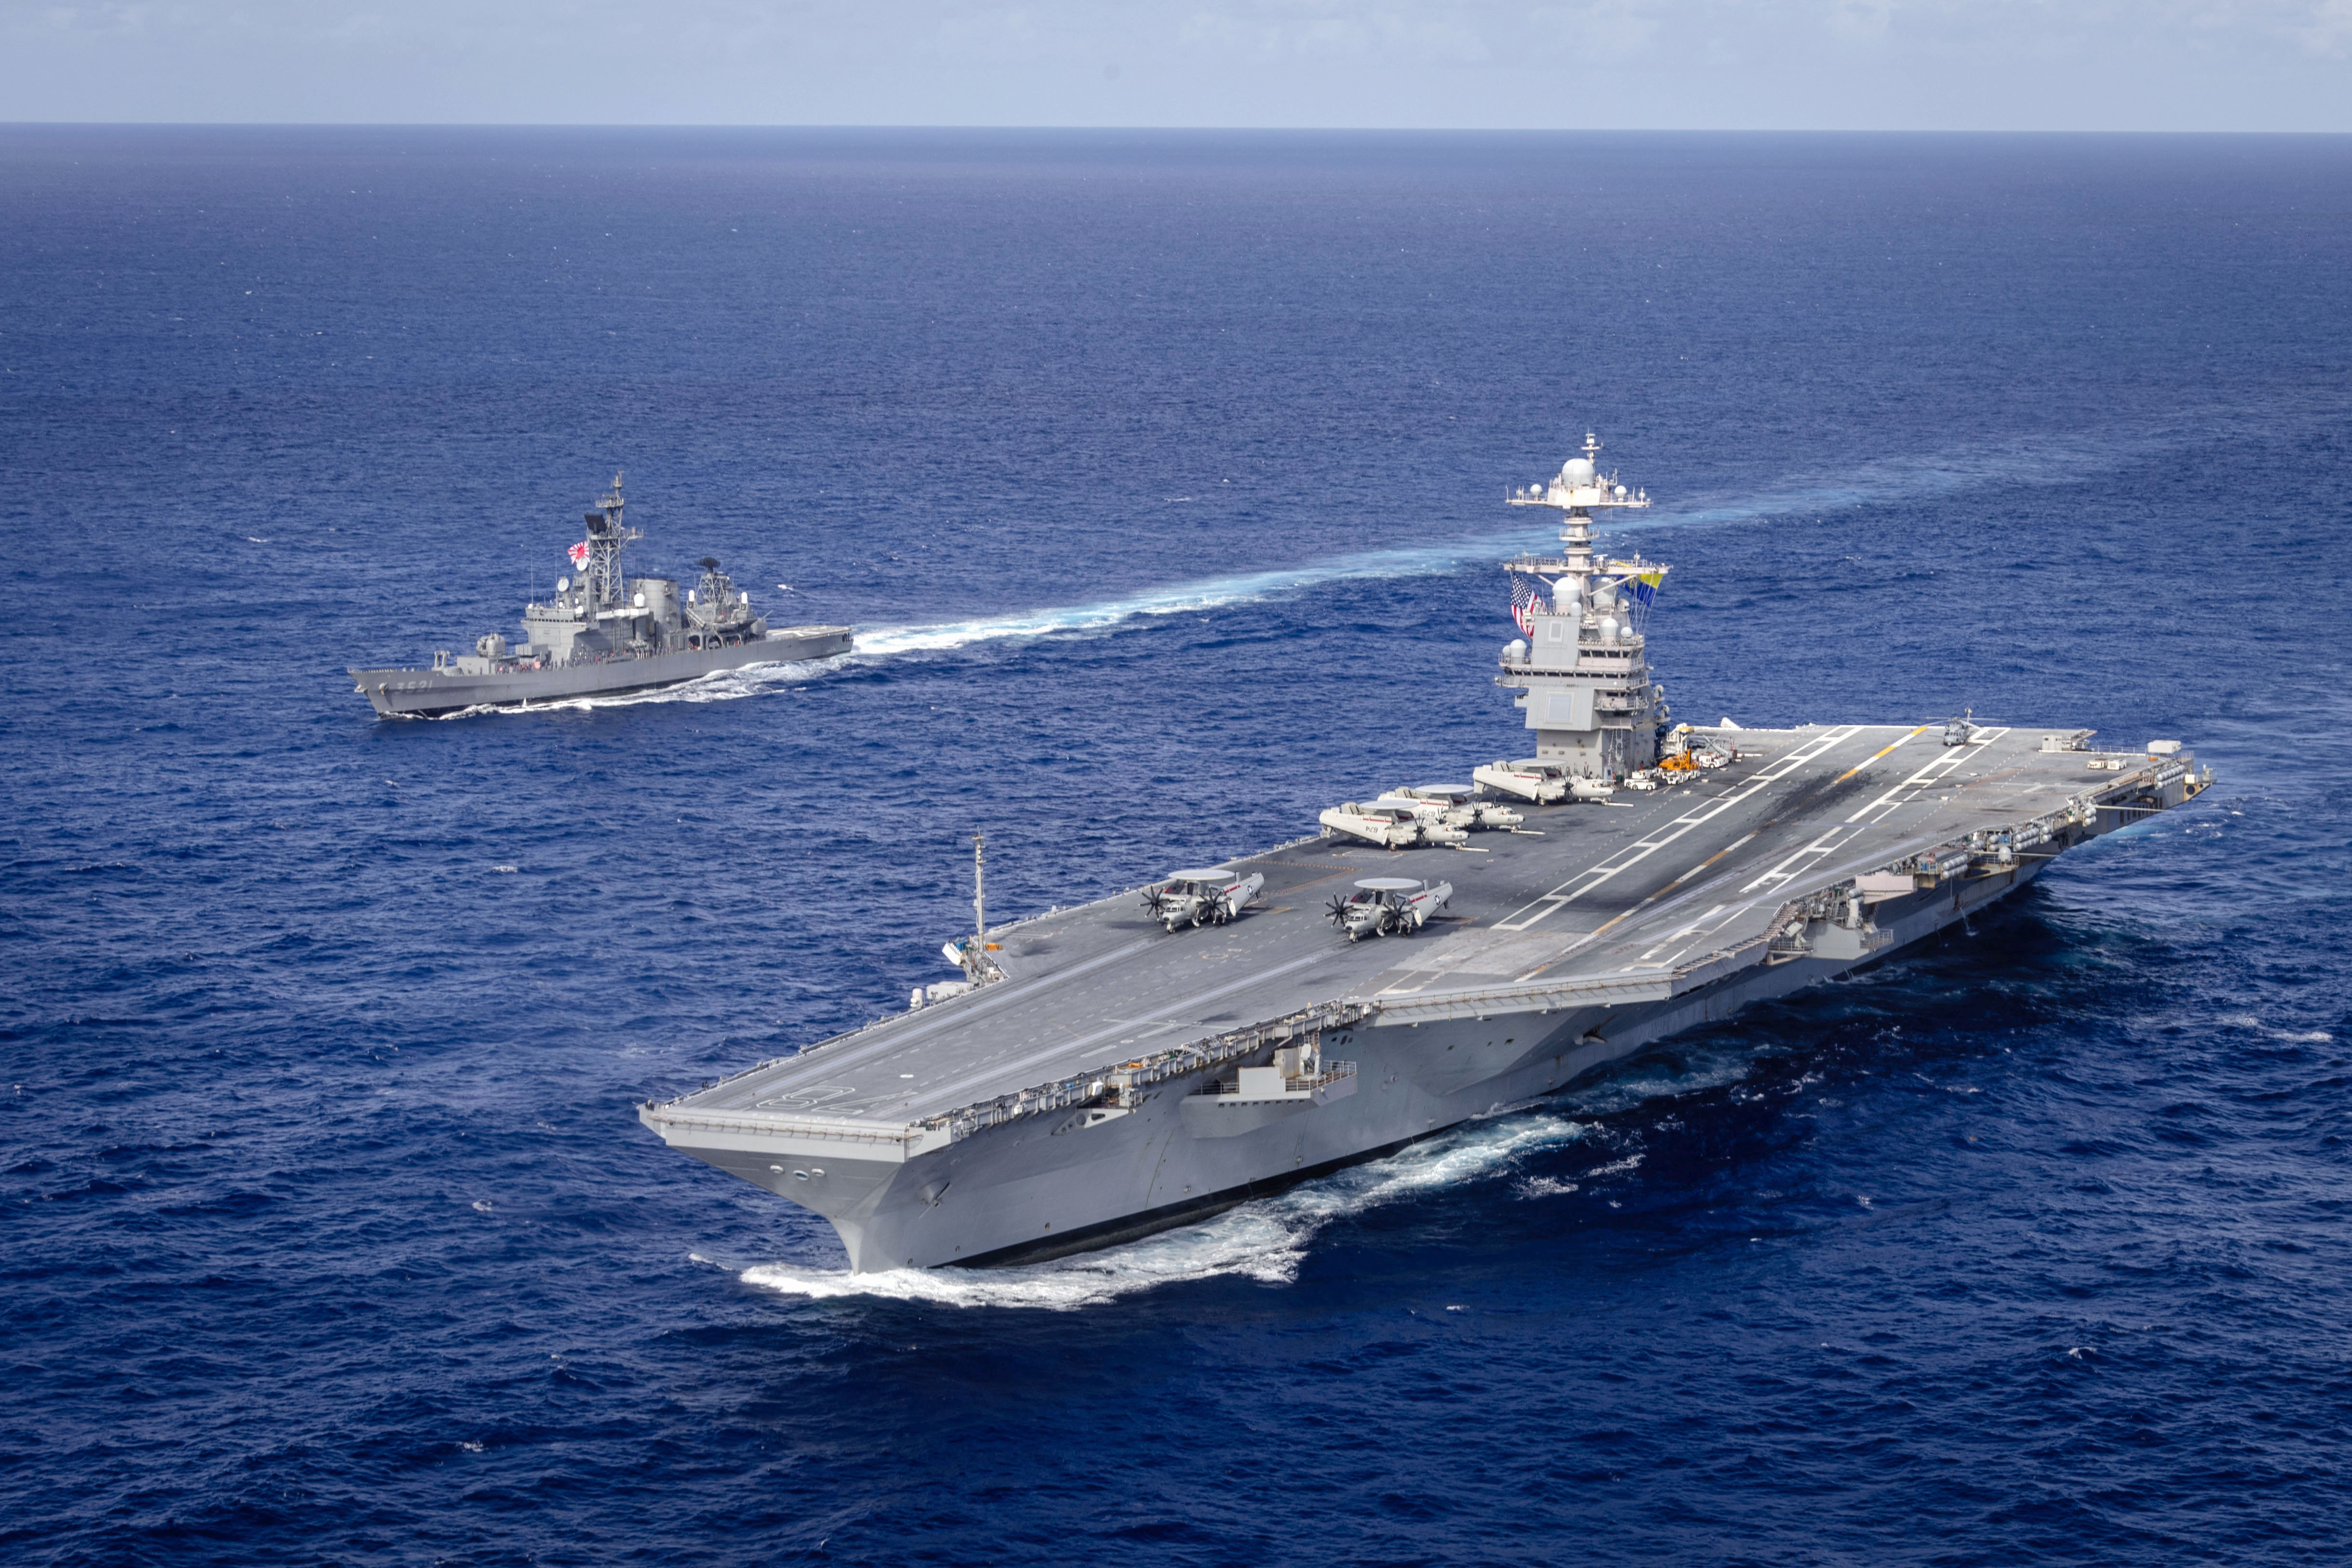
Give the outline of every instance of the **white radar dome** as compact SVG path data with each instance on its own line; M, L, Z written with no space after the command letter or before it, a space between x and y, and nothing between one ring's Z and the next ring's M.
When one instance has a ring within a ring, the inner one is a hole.
M559 591L568 591L572 586L571 580L568 576L560 576L557 585Z
M1560 473L1560 482L1571 487L1587 487L1592 484L1595 473L1594 465L1591 460L1581 457L1570 458L1564 465Z
M1575 612L1577 606L1577 588L1573 579L1562 577L1554 584L1553 594L1555 605L1560 613L1570 614Z
M1504 652L1506 660L1512 664L1523 664L1528 660L1528 645L1524 640L1515 639L1506 645Z
M647 603L646 595L642 590L635 593L633 601L633 607L640 609L646 608Z
M1601 630L1602 640L1606 643L1613 643L1618 641L1620 629L1618 621L1612 616L1605 616L1601 622Z

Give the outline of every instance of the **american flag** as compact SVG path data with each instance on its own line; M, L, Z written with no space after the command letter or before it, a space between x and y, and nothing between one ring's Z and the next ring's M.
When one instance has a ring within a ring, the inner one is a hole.
M1513 572L1511 576L1511 609L1513 620L1523 635L1532 636L1532 616L1546 606L1541 580Z

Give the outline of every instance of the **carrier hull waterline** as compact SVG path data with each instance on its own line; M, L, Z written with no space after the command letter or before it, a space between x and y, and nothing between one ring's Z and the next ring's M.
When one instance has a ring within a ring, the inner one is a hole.
M1501 651L1497 685L1516 692L1537 756L1476 769L1512 805L1472 808L1458 786L1419 786L1326 810L1324 836L1181 876L1250 887L1253 901L1213 926L1169 930L1166 894L1153 888L975 935L946 950L967 980L919 992L914 1009L637 1113L670 1145L824 1216L858 1270L1031 1260L1147 1234L1539 1096L1670 1036L1899 952L2026 885L2058 854L2193 798L2211 782L2173 742L2095 752L2086 728L1996 728L1961 720L1763 730L1675 727L1646 664L1645 612L1667 568L1594 554L1591 512L1648 504L1597 471L1592 439L1555 479L1508 497L1565 512L1562 556L1509 561L1518 638Z

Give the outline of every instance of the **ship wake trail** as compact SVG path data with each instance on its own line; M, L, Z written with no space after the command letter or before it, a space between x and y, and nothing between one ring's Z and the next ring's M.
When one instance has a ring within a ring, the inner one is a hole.
M952 651L981 643L1087 633L1146 623L1152 619L1260 602L1340 582L1449 575L1549 541L1549 529L1517 529L1394 549L1358 552L1297 566L1180 583L1134 595L1000 617L877 628L856 635L856 653L867 657ZM1727 524L1933 500L1983 486L1989 480L2022 487L2077 483L2143 461L2178 440L2178 431L2118 437L2033 438L1882 461L1819 483L1799 476L1763 491L1704 497L1642 517L1612 521L1612 535Z
M1328 1226L1394 1203L1505 1172L1528 1157L1582 1141L1595 1127L1550 1112L1521 1112L1464 1125L1399 1153L1236 1207L1212 1219L1122 1246L1039 1264L990 1270L904 1269L858 1274L782 1263L754 1266L740 1272L742 1282L782 1294L821 1300L862 1297L951 1306L1077 1311L1163 1286L1233 1276L1276 1286L1292 1283L1314 1238Z
M866 656L958 650L980 643L1082 633L1162 616L1195 612L1267 600L1344 580L1445 575L1498 548L1495 538L1458 540L1439 546L1358 553L1305 565L1178 584L1136 595L1074 606L1043 609L1019 615L950 622L881 628L858 633L856 652ZM1503 544L1525 544L1529 536L1524 531L1499 538Z
M1515 529L1398 549L1351 553L1302 565L1188 581L1118 598L967 621L878 627L858 632L849 659L743 667L664 690L563 700L534 706L583 711L667 703L709 703L772 694L854 665L910 654L946 653L988 643L1087 634L1139 627L1162 617L1214 611L1278 599L1340 582L1445 576L1485 564L1494 554L1524 551L1549 539L1549 529ZM1818 483L1798 476L1761 492L1696 497L1683 506L1612 522L1612 536L1687 527L1706 527L1933 500L1993 481L2022 487L2075 483L2146 460L2179 436L2169 428L2159 434L2034 438L1884 461ZM444 716L458 717L514 709L473 708ZM2203 415L2210 423L2240 411L2215 410Z

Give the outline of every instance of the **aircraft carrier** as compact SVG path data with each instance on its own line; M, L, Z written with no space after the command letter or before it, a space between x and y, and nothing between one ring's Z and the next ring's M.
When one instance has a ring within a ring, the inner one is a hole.
M1593 515L1647 503L1598 471L1591 438L1556 478L1507 497L1565 513L1564 553L1508 561L1519 637L1501 650L1497 685L1516 691L1537 755L1477 766L1483 805L1465 787L1403 790L1327 810L1323 834L1079 907L974 933L946 949L966 978L919 991L909 1010L638 1112L668 1145L825 1217L857 1270L1028 1260L1114 1242L1193 1219L1550 1092L1668 1036L1893 954L2026 884L2064 851L2193 798L2212 781L2174 741L2100 749L2080 727L1977 725L1972 718L1762 729L1674 726L1646 662L1646 615L1666 568L1594 555Z
M702 559L703 576L681 596L676 579L625 576L621 553L643 534L623 522L622 476L616 473L611 488L585 516L586 538L570 548L571 573L559 579L552 600L526 606L523 641L510 645L501 633L482 635L468 656L438 650L430 668L351 668L357 689L382 716L440 716L482 707L506 707L657 689L747 665L831 658L852 651L853 628L813 624L772 630L712 558Z

